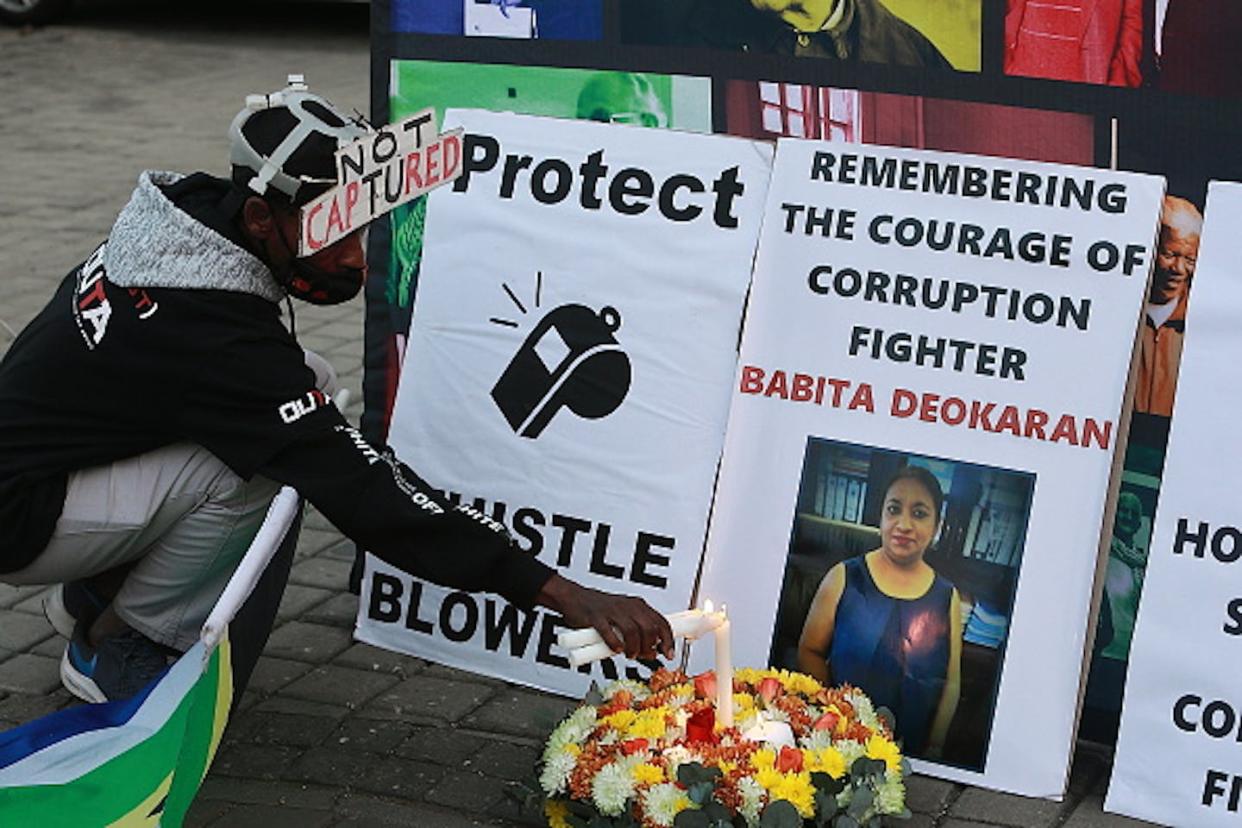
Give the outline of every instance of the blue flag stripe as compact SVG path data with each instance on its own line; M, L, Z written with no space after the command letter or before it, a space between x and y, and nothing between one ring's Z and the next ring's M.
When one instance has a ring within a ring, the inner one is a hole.
M190 649L162 676L130 700L81 706L59 711L3 734L4 760L0 765L0 788L41 784L62 784L128 750L160 729L203 673L205 648L201 642ZM19 742L12 737L19 731L26 731Z

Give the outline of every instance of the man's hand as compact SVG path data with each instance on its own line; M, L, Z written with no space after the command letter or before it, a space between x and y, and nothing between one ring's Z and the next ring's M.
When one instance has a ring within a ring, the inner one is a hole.
M607 645L617 652L623 652L629 659L650 659L659 654L670 660L674 653L674 637L666 618L652 608L642 598L614 594L588 588L554 574L544 586L536 599L538 603L561 614L569 628L595 628Z

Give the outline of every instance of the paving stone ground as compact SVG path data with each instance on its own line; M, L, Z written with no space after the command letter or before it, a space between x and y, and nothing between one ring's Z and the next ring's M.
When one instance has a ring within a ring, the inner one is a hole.
M238 4L89 0L68 25L28 31L0 30L0 286L0 355L46 300L57 281L103 237L142 168L225 171L226 127L246 94L277 88L288 71L304 71L315 88L342 105L368 106L367 10L363 7L277 3ZM519 812L507 793L516 782L530 778L546 723L569 709L568 701L355 643L350 633L357 600L344 590L352 548L325 520L309 515L275 631L187 823L194 828L319 828L323 826L510 826L540 822ZM1062 803L1026 799L925 778L910 780L911 828L991 826L1121 828L1143 824L1101 813L1109 760L1107 753L1080 746L1068 798ZM41 615L39 589L0 586L0 727L9 727L74 703L58 682L57 662L63 646ZM355 399L346 414L355 420L360 412L363 307L359 302L333 308L301 307L296 320L302 341L331 360Z

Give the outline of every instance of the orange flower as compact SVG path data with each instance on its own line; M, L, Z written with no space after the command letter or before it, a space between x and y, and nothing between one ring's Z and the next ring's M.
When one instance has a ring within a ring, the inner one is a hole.
M783 689L780 681L774 677L768 677L760 681L757 687L758 694L763 698L765 702L771 702Z
M713 671L708 671L699 675L694 677L694 686L697 697L702 698L711 699L715 698L717 690L717 679Z
M799 749L788 746L783 746L780 751L775 764L775 768L782 773L800 773L803 769L803 754Z

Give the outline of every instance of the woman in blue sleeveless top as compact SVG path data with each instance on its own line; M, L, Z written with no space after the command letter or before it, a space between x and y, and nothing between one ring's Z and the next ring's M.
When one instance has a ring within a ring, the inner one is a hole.
M938 480L925 468L906 466L896 473L887 486L882 507L880 548L833 566L822 580L803 627L798 652L799 668L825 683L852 684L867 693L877 706L888 707L896 716L896 732L907 755L938 759L959 700L962 627L959 596L954 586L925 563L924 554L938 528L943 496Z

